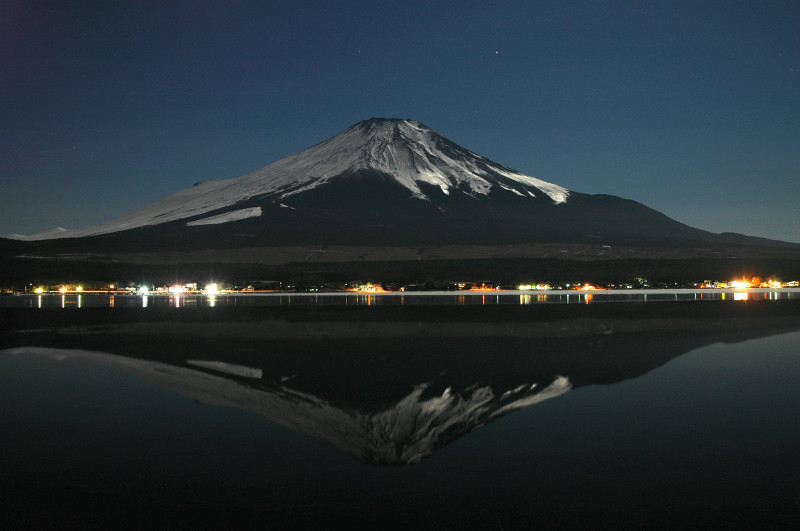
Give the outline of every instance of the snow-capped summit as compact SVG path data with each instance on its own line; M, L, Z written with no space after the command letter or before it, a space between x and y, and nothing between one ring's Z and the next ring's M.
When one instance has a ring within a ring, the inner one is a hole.
M496 186L522 196L544 194L557 203L565 202L570 192L564 188L506 168L457 145L420 123L412 120L388 119L370 119L356 124L340 134L307 150L279 161L242 178L248 182L268 183L284 197L324 184L335 177L369 169L389 175L418 199L430 199L420 188L419 183L427 183L439 188L447 195L453 190L462 190L470 195L485 196Z
M48 231L31 236L14 235L18 239L31 240L90 236L161 224L191 217L188 226L229 222L261 215L261 207L228 210L227 208L259 198L267 198L285 208L289 207L283 200L328 184L343 176L350 176L365 171L387 176L408 191L410 197L428 202L432 198L420 187L426 184L435 187L445 194L458 193L473 197L486 197L494 190L505 190L521 197L547 197L555 204L564 203L570 194L567 189L506 168L457 145L417 121L410 120L374 118L357 123L338 135L301 152L284 158L251 173L233 179L200 182L189 188L150 205L105 223L81 229ZM205 219L196 217L212 212L214 216Z

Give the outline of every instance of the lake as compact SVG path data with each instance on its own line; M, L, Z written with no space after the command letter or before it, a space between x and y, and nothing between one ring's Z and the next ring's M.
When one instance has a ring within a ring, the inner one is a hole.
M400 306L198 307L159 305L120 307L5 309L0 314L0 481L4 519L15 527L114 528L223 526L230 527L325 528L340 524L352 528L450 528L788 527L800 521L800 428L795 411L800 399L800 308L795 299L731 301L529 305Z

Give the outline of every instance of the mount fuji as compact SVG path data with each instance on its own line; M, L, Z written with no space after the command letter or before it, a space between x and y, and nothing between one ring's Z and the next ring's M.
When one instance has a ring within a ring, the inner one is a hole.
M716 234L687 226L639 203L609 195L587 195L514 171L457 145L421 123L412 120L375 118L357 123L335 137L248 174L227 180L201 182L176 194L105 223L75 230L56 229L30 236L14 235L8 237L19 240L69 240L80 247L102 244L104 248L126 248L133 244L142 249L212 249L266 246L314 245L374 246L443 245L485 245L533 243L561 243L681 247L713 244L756 245L779 245L784 243L730 233Z

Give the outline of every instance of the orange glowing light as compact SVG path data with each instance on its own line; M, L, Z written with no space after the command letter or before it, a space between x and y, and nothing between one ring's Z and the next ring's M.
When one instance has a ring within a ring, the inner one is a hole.
M383 293L387 291L379 284L366 283L368 284L360 285L355 287L349 288L345 291L353 292L368 293Z
M474 286L470 288L470 291L477 291L481 292L490 291L499 291L499 288L495 288L494 286L488 285L488 286L484 283L483 283L479 286Z

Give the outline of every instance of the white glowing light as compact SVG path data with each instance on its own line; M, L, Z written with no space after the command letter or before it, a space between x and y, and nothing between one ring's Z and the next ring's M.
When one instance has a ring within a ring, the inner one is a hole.
M217 284L215 283L211 283L213 284L206 285L205 290L206 293L210 295L214 295L219 293L219 289Z
M518 286L518 290L550 290L551 286L548 284L543 284L539 283L534 285L532 284L521 284Z

